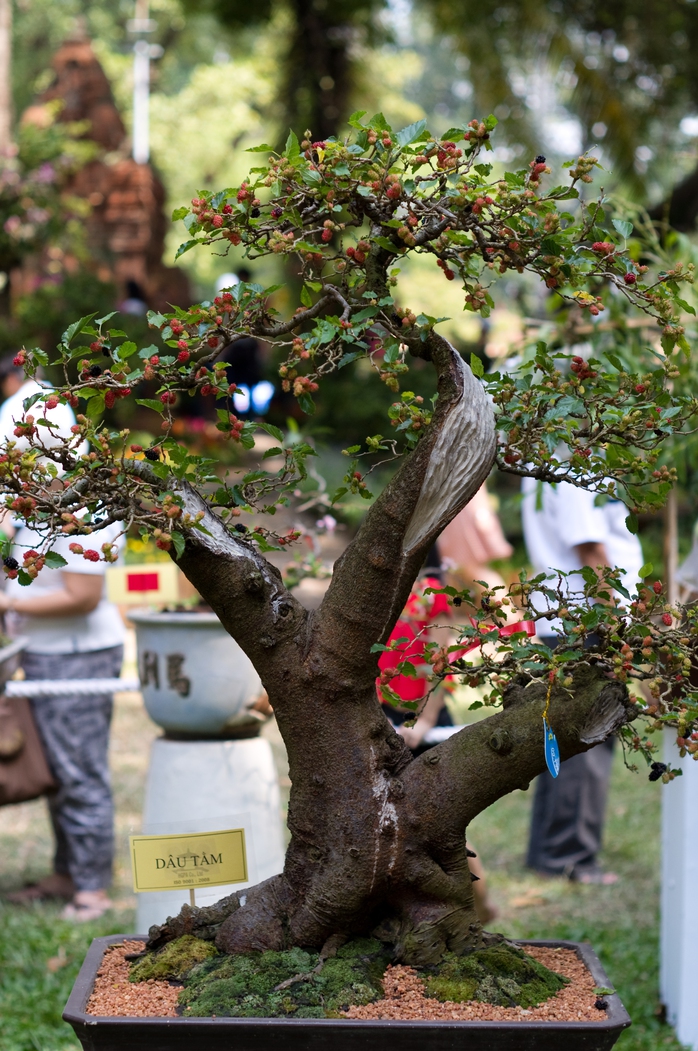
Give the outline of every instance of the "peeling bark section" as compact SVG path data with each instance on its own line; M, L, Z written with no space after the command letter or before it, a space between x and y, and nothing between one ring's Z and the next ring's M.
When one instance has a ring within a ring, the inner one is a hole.
M336 675L354 689L364 690L375 677L376 659L370 652L372 644L386 641L401 611L428 550L446 524L461 510L486 478L494 461L496 441L494 415L483 388L451 345L433 332L425 344L415 348L421 355L431 359L437 371L439 396L431 426L420 442L370 509L358 534L335 565L333 579L322 606L312 619L312 651L317 667L333 668Z
M496 440L492 408L481 385L457 353L451 357L454 380L461 389L461 396L455 399L443 422L432 448L427 472L423 480L419 496L407 528L403 542L403 553L408 557L413 551L422 549L425 541L431 542L471 499L490 470L495 452Z

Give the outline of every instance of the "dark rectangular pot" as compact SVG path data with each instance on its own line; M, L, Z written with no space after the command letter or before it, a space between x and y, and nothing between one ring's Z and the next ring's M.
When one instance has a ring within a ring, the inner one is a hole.
M600 1013L599 1022L547 1022L377 1021L322 1019L236 1018L145 1018L88 1016L85 1011L106 947L144 935L114 935L93 940L67 1003L63 1019L71 1024L85 1051L328 1051L441 1051L606 1051L614 1045L622 1030L632 1023L617 994L607 996L608 1010ZM587 944L564 941L524 941L519 944L573 949L582 959L599 987L609 987L609 980L592 948Z

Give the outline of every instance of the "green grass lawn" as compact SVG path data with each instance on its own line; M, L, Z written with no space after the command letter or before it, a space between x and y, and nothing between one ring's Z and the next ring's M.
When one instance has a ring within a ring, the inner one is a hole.
M634 1021L617 1045L620 1051L680 1050L672 1031L657 1018L659 829L661 786L649 784L646 776L629 774L616 756L603 863L622 877L614 887L597 888L577 886L562 880L542 881L523 869L523 860L532 792L515 792L478 818L469 832L487 868L500 916L490 927L511 936L586 940L594 946ZM79 1046L69 1027L60 1020L65 1001L92 937L134 930L134 905L128 866L127 836L138 831L142 789L149 747L155 732L136 697L126 695L118 700L112 742L112 766L116 800L118 849L114 894L117 909L102 920L83 926L60 921L57 906L44 905L21 909L0 903L0 1051L72 1051ZM0 893L48 871L51 839L42 802L0 809Z

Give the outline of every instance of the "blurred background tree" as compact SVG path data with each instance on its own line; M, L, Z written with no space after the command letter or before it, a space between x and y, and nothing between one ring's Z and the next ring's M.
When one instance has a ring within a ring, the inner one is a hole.
M290 126L319 138L341 132L353 109L382 110L395 127L426 117L437 133L491 111L500 119L491 156L495 166L543 153L555 164L592 145L607 169L603 186L689 231L698 213L698 74L691 61L698 39L698 6L683 0L640 0L604 5L598 0L448 0L264 0L249 6L238 0L150 0L153 30L148 39L160 52L151 64L150 138L153 169L165 188L167 211L204 189L238 184L249 162L244 150L255 141L282 142ZM110 83L127 131L131 113L134 0L115 0L107 6L97 0L14 0L12 89L15 130L22 113L51 82L51 56L79 22L84 27ZM455 290L420 259L412 261L401 282L408 305L449 319L442 327L465 354L478 353L485 362L535 332L523 318L549 322L552 300L525 286L515 299L506 280L493 291L498 307L486 323L462 310ZM69 315L90 311L95 300L94 277L84 271L57 286L48 284L14 310L24 338L48 344ZM325 402L329 416L312 420L318 434L337 423L346 442L382 420L384 393L368 386L359 399L345 385L362 381L358 373L350 379L340 373ZM211 298L222 275L248 265L239 247L225 256L205 251L182 258L195 300ZM284 279L275 260L252 263L252 278L268 285ZM170 226L163 258L170 264L182 236ZM101 284L98 304L106 310L118 300L114 290ZM276 305L284 310L284 290L279 291Z

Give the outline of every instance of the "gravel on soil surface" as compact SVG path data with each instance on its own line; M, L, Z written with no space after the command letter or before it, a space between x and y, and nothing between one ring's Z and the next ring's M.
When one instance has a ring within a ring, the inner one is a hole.
M582 961L573 950L535 946L521 946L525 952L551 970L570 979L570 984L541 1005L527 1009L519 1007L507 1008L477 1001L458 1002L443 1002L425 996L423 981L411 967L389 966L383 980L385 995L383 1000L361 1006L350 1007L344 1017L356 1019L497 1021L539 1022L544 1021L606 1021L606 1012L595 1008L595 981Z
M351 1007L345 1014L348 1019L500 1021L581 1021L604 1022L607 1012L595 1008L594 979L574 950L527 945L524 951L548 968L570 979L570 984L543 1004L526 1010L520 1007L506 1008L476 1001L463 1003L443 1002L425 996L423 981L412 968L398 965L388 967L383 981L385 993L384 999L364 1006ZM181 986L153 979L140 983L130 983L127 955L143 951L143 941L130 940L107 948L85 1013L105 1017L177 1017L177 1001Z
M141 952L146 944L142 941L127 940L106 950L96 978L95 985L86 1008L86 1013L97 1016L158 1017L175 1017L178 997L181 987L162 980L151 980L136 984L129 982L130 963L125 959L126 955Z

